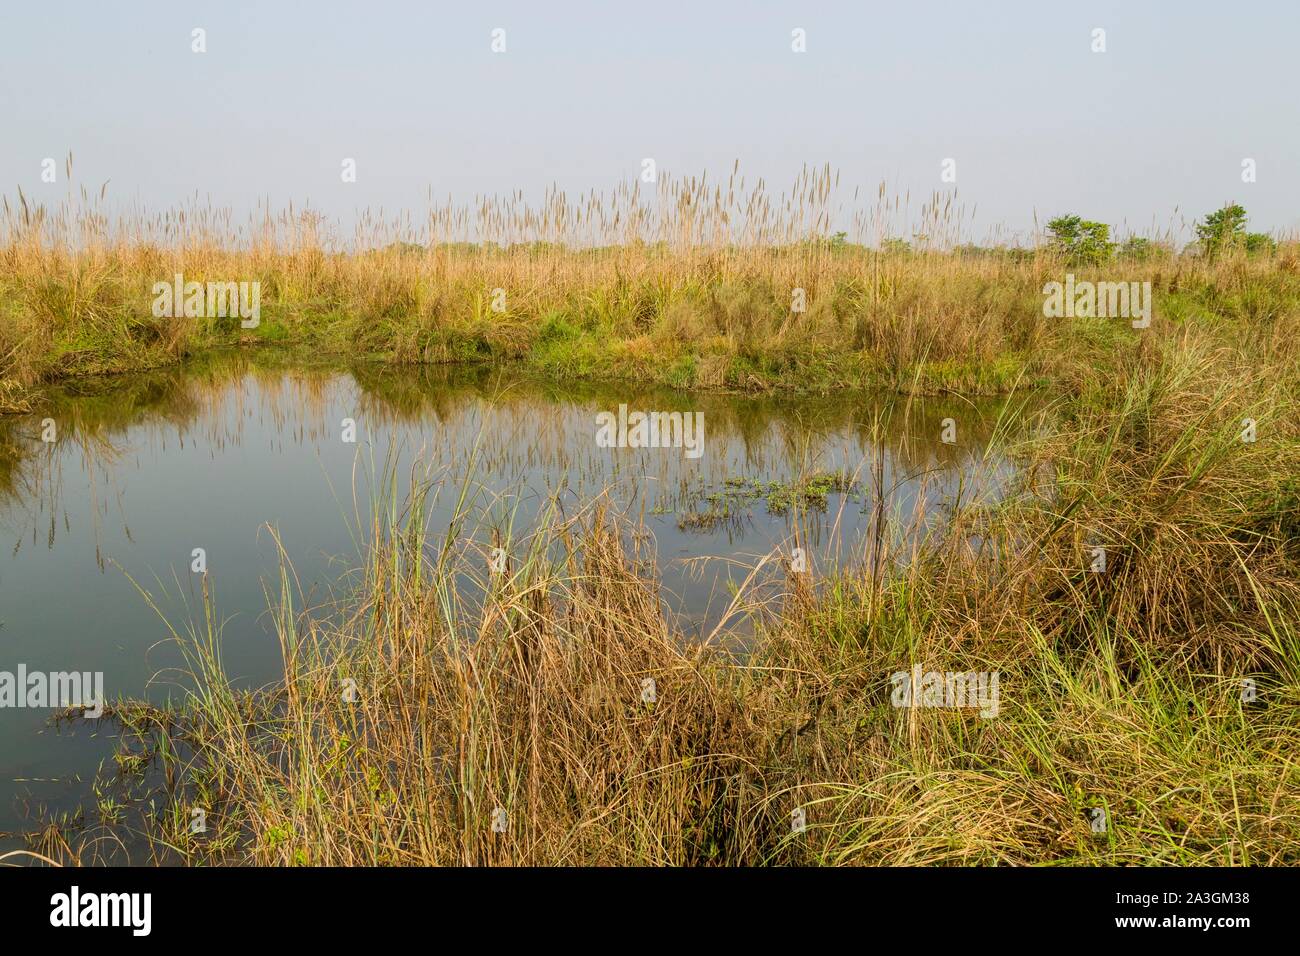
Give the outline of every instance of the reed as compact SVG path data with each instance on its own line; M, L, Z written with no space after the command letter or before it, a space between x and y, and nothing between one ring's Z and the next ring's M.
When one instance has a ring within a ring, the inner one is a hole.
M601 494L549 508L528 528L475 482L476 445L459 473L397 475L386 466L354 519L359 565L335 604L304 608L287 550L270 608L284 659L284 680L256 694L239 690L221 668L219 612L210 593L192 625L167 624L189 655L192 685L185 701L167 709L118 702L124 746L165 781L140 824L152 859L196 863L355 864L1294 864L1300 861L1300 519L1300 258L1293 244L1261 257L1158 254L1097 267L1071 266L1049 248L970 250L964 212L941 196L921 206L922 237L906 249L887 241L916 216L881 190L866 212L839 207L834 173L817 169L781 198L741 179L662 181L652 198L629 186L606 196L549 194L538 209L516 196L432 209L424 223L364 216L346 249L314 214L262 215L240 233L222 211L193 209L127 228L97 214L7 209L0 253L0 400L19 411L62 376L163 365L214 344L298 343L316 350L406 363L510 361L563 378L619 377L700 389L818 389L875 383L906 391L1002 391L1050 381L1032 429L997 429L993 446L1020 465L1011 490L996 500L957 493L939 522L901 511L878 461L832 481L862 486L873 522L859 552L798 572L774 551L739 585L715 631L692 638L666 609L646 528ZM1041 287L1065 274L1153 283L1157 316L1148 330L1112 319L1046 319ZM263 283L263 323L150 317L148 284L172 275ZM892 676L912 669L1000 674L1000 712L894 706ZM46 828L31 849L51 858L92 862L107 844ZM447 527L429 522L436 495L455 499ZM208 833L189 833L192 807L207 808ZM510 553L505 571L488 571L491 547ZM791 310L791 289L808 291L808 310ZM1097 543L1106 550L1105 574L1090 569ZM798 508L826 479L788 496ZM493 289L506 289L506 311L492 311Z
M190 651L195 690L173 710L121 707L150 764L167 768L162 811L144 823L154 853L193 863L562 865L1293 864L1300 862L1300 779L1291 745L1300 731L1300 498L1295 356L1264 332L1240 343L1251 362L1224 348L1213 328L1191 324L1184 335L1118 360L1051 404L1030 436L1004 434L1002 449L1022 462L1019 480L1002 498L958 496L938 524L901 511L871 464L836 482L861 481L876 520L860 551L801 576L774 552L741 584L717 630L693 639L676 624L659 592L652 545L640 524L599 494L565 513L556 503L527 528L475 483L476 445L462 473L396 475L387 467L355 514L361 566L336 606L303 608L288 554L271 605L285 663L284 682L253 695L236 689L219 666L219 622L211 601L193 625L172 632ZM1000 706L995 717L969 710L894 706L891 675L912 669L1000 674ZM47 839L33 850L85 861L103 845ZM452 496L456 507L446 528L428 522L436 495ZM1089 570L1091 540L1107 542L1107 573ZM1262 439L1246 444L1237 434L1242 416L1258 417ZM188 833L191 807L208 807L208 834ZM501 574L488 572L487 550L501 545L511 557ZM797 807L808 823L801 833L790 826Z
M972 246L968 211L949 194L934 194L914 210L909 197L844 195L829 167L807 170L788 191L774 196L763 181L748 182L736 166L727 179L661 177L658 182L572 196L553 189L535 206L518 193L465 205L432 200L422 218L363 212L349 234L311 210L259 208L241 225L230 210L194 202L163 214L112 213L103 192L72 192L55 207L5 199L0 217L0 411L28 411L45 386L67 377L159 367L215 345L297 344L310 351L402 363L512 362L558 377L622 379L700 389L805 389L881 386L908 392L1000 393L1018 382L1057 380L1065 363L1103 341L1125 348L1138 336L1084 321L1044 318L1042 288L1071 270L1083 278L1152 282L1161 320L1176 323L1190 317L1253 321L1294 313L1300 300L1300 247L1286 242L1269 256L1176 256L1167 234L1140 259L1117 259L1102 267L1072 267L1048 244ZM179 275L187 281L261 283L260 324L245 329L237 317L154 317L152 285Z

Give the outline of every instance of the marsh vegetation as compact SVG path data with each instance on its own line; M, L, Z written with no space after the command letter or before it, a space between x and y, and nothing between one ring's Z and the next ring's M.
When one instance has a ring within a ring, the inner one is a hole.
M6 487L53 487L39 463L33 423L63 402L88 417L90 373L204 368L214 346L234 346L271 380L298 381L287 405L261 403L277 434L298 434L314 362L342 363L359 389L347 399L377 439L406 414L444 421L457 392L417 384L433 364L512 370L540 390L586 388L582 414L661 386L659 407L704 407L711 434L747 450L696 481L674 471L653 496L629 495L620 482L647 477L644 455L560 484L533 469L536 447L501 445L531 505L517 509L491 482L493 388L464 398L474 415L442 442L391 460L378 440L338 523L350 529L350 567L324 591L307 586L293 539L276 529L261 608L277 672L252 687L232 665L219 571L202 577L184 614L166 605L157 582L117 577L122 599L159 610L155 632L181 655L182 689L165 700L116 700L118 758L94 813L38 829L28 846L50 859L95 861L127 842L135 860L297 864L1283 864L1300 856L1300 254L1294 243L1249 239L1237 214L1211 219L1195 255L1158 238L1117 244L1079 218L1028 250L964 245L964 213L937 200L920 209L921 239L889 243L901 204L882 196L840 237L833 173L811 172L779 201L740 180L663 182L656 204L632 190L528 207L518 198L432 211L426 223L362 221L355 249L340 251L311 215L266 216L241 235L216 211L190 210L127 236L87 213L10 211L0 255L0 366ZM262 282L261 323L149 315L149 283L174 274ZM758 519L772 531L732 567L690 612L671 598L661 537L722 542ZM1149 328L1094 316L1045 317L1042 287L1069 271L1086 280L1151 282L1156 304ZM1000 674L998 714L892 706L890 675L912 669ZM829 418L860 439L837 455L807 437ZM772 440L785 448L778 467L749 453ZM759 424L762 408L783 409L779 438ZM332 443L339 407L329 403L320 434ZM958 423L956 442L940 439L943 419ZM143 398L124 423L160 407ZM499 572L486 559L496 547L509 557ZM991 413L972 401L1001 395Z

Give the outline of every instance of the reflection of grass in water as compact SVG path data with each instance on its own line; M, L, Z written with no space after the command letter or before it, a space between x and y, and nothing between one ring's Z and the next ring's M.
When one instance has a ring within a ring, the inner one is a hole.
M363 363L350 366L359 392L355 417L373 433L404 427L419 429L436 420L442 426L477 428L472 417L491 403L503 427L485 440L484 463L498 465L534 457L550 463L593 448L590 434L560 428L575 404L599 411L625 402L634 407L703 412L710 442L738 443L760 468L773 467L847 431L866 447L883 439L907 471L915 474L931 467L960 467L992 437L1002 399L978 403L940 398L903 401L877 394L791 397L690 394L657 388L639 389L580 382L563 385L481 368L430 367L402 368ZM43 502L54 513L60 486L50 472L60 450L72 444L88 466L105 468L122 453L124 436L130 427L165 434L203 424L208 440L218 447L239 440L246 421L230 403L237 387L247 379L257 384L256 401L283 434L317 438L334 433L338 422L326 422L326 407L338 397L347 365L295 349L265 348L254 350L212 350L177 366L130 375L81 378L49 389L37 418L0 417L0 499ZM933 441L937 420L959 415L964 430L960 448ZM54 447L39 441L40 419L49 416L58 424Z

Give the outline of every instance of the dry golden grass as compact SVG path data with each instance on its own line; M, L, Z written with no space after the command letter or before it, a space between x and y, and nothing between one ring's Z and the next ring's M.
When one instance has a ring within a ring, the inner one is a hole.
M538 208L516 195L471 206L434 205L421 222L365 214L348 238L314 212L259 210L241 227L229 211L196 205L153 217L110 217L102 196L74 195L54 209L6 202L0 224L0 411L22 411L47 383L79 374L132 371L164 365L212 345L286 343L346 356L377 356L400 363L509 361L558 377L635 379L691 388L831 390L848 386L883 386L911 392L1002 393L1018 382L1057 380L1064 356L1124 338L1122 330L1043 317L1043 285L1070 272L1111 281L1151 281L1163 322L1209 317L1256 323L1295 313L1300 297L1300 252L1286 243L1272 256L1201 259L1160 248L1142 261L1117 259L1101 267L1071 267L1042 244L1032 249L971 247L965 211L950 196L934 195L915 213L881 189L868 207L839 195L837 175L825 168L807 173L779 197L734 172L724 181L663 179L655 186L572 197L552 190ZM155 318L152 285L180 273L190 282L260 282L262 313L258 328L242 329L237 318ZM918 233L909 245L889 239L902 229ZM850 231L830 235L841 221Z
M791 572L778 594L747 584L735 598L739 613L711 640L688 639L664 610L646 537L597 495L575 515L552 510L526 531L500 527L464 507L446 529L428 526L431 494L471 497L472 460L462 485L417 482L404 503L390 474L390 501L376 501L355 592L337 608L302 612L288 556L275 614L287 670L284 683L254 697L234 690L216 662L217 612L176 636L190 650L198 691L184 709L128 716L133 731L168 771L167 811L149 824L150 839L192 862L322 865L1289 864L1300 862L1300 772L1293 750L1300 723L1300 485L1300 437L1292 356L1257 353L1254 363L1237 363L1206 328L1119 361L1087 391L1056 401L1030 444L1010 449L1023 463L1022 481L1004 501L966 500L943 525L921 535L882 496L871 546L818 579ZM998 671L1000 712L892 707L890 675L916 665L939 671ZM501 544L512 556L504 574L486 572L486 549ZM187 832L191 807L209 807L207 835ZM1243 416L1258 417L1260 440L1242 443L1236 427ZM1090 572L1092 540L1106 544L1107 573ZM804 808L808 830L791 831L793 809ZM1089 825L1099 809L1109 821L1103 834ZM506 811L506 831L493 831L495 809ZM86 858L87 846L63 845L64 855ZM654 703L642 700L644 679L655 681ZM1264 334L1240 344L1247 351L1270 343ZM1242 694L1247 677L1259 687L1255 701ZM61 845L52 838L34 847L52 855Z
M361 252L332 252L317 220L288 215L238 249L201 239L221 218L167 220L149 241L105 239L55 248L28 217L0 249L0 351L11 405L62 373L161 363L213 342L240 339L238 324L146 319L148 283L172 274L263 282L265 314L256 338L383 355L397 362L516 360L560 377L630 376L695 388L830 388L875 382L911 391L1003 389L1025 378L1051 380L1051 402L1032 441L1015 449L1022 480L1004 502L961 501L941 528L910 536L882 499L867 559L791 580L778 596L744 589L736 600L754 632L692 642L663 611L640 529L590 500L577 515L552 512L526 533L480 526L461 508L448 530L426 525L428 484L376 506L353 596L329 614L300 610L289 557L274 611L286 663L283 684L255 697L236 692L217 662L217 610L176 636L190 652L198 690L175 714L123 707L118 714L167 771L166 812L148 821L150 839L192 861L310 864L882 864L1075 863L1279 864L1300 862L1300 550L1300 262L1292 246L1261 259L1172 256L1107 265L1104 278L1153 282L1157 320L1143 333L1115 320L1045 320L1041 286L1071 268L1047 252L958 252L943 231L962 217L939 202L924 210L932 247L907 252L827 241L831 173L821 171L777 204L736 184L675 183L652 214L626 190L609 199L552 197L536 212L517 199L433 213L415 248L391 248L407 224L363 221ZM911 668L1001 673L1000 715L890 706L890 674ZM483 551L500 540L513 557L505 575L487 576ZM85 858L87 850L48 833L39 851ZM209 834L188 834L190 807L209 807ZM1094 543L1107 548L1107 572L1089 571ZM790 310L792 288L808 290L808 312ZM878 196L876 229L898 212ZM1259 441L1240 441L1245 418L1257 421ZM504 314L489 307L494 288L508 290ZM808 830L791 832L791 811L806 810ZM1100 835L1088 823L1099 808L1110 822ZM642 701L643 679L655 680L655 703Z

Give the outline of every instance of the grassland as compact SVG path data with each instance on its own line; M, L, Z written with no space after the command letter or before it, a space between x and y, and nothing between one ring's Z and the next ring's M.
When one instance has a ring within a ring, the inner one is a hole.
M1020 383L1055 381L1073 358L1139 338L1118 322L1044 318L1042 286L1072 270L1082 278L1152 282L1160 318L1175 327L1188 320L1254 324L1294 308L1300 297L1300 253L1284 248L1276 257L1213 263L1172 255L1163 260L1075 269L1048 252L1038 255L883 252L861 247L794 248L687 255L664 249L392 249L364 255L310 251L248 252L115 248L82 254L11 247L0 249L0 369L5 407L16 411L37 398L42 387L69 376L157 368L218 345L275 343L323 353L401 363L511 363L553 377L627 380L692 389L792 389L824 391L853 387L882 387L911 392L1001 393ZM242 329L238 318L154 318L150 285L179 273L189 281L259 281L262 289L261 322L255 329ZM791 292L806 289L808 310L791 312ZM505 290L505 311L492 311L494 289Z
M553 193L536 209L516 197L484 201L475 209L432 207L422 229L364 218L346 243L317 215L291 209L274 215L264 210L236 229L229 211L196 206L151 218L112 218L84 193L50 209L6 202L0 226L0 412L28 409L47 385L69 377L157 368L215 346L268 343L299 346L306 352L400 363L513 363L554 378L623 380L695 389L822 391L877 386L908 392L1001 393L1018 384L1056 382L1093 352L1139 341L1120 321L1047 319L1043 314L1043 285L1073 271L1080 278L1151 282L1165 329L1196 321L1255 326L1295 309L1300 297L1300 244L1284 243L1263 255L1179 256L1168 241L1146 242L1139 256L1119 256L1101 264L1071 263L1048 243L1022 248L980 248L960 243L963 213L937 196L919 210L921 238L911 244L887 238L902 212L881 193L875 206L852 215L856 234L825 237L835 204L837 176L826 170L807 172L786 195L771 197L761 182L751 188L735 172L724 183L664 180L652 197L633 189L575 198ZM186 282L260 282L261 322L245 329L237 318L154 316L152 287L179 274Z
M1149 330L1112 319L1045 319L1041 286L1072 268L1052 252L888 251L835 242L793 242L785 225L754 247L702 241L576 249L556 245L390 248L368 254L330 254L313 245L285 250L111 246L77 255L11 243L0 254L0 353L11 406L20 408L61 375L160 365L217 342L272 340L402 362L511 361L560 377L624 378L696 388L833 390L847 385L981 392L1049 382L1050 408L1034 433L1005 448L1021 465L1019 482L1003 500L955 502L942 525L916 536L868 472L848 477L877 499L874 533L858 558L803 574L787 564L780 594L742 588L723 632L745 620L753 629L738 654L724 632L692 640L665 614L640 529L601 498L527 528L500 527L465 509L446 528L427 525L429 496L463 494L457 487L420 485L376 503L349 598L329 615L301 611L288 555L275 607L286 679L255 696L237 691L220 667L217 611L173 632L189 651L198 690L172 712L124 702L116 708L134 764L165 768L166 801L146 824L154 846L193 862L300 864L1294 864L1300 862L1300 263L1291 245L1263 257L1162 254L1103 266L1105 279L1152 281L1157 303ZM261 325L147 318L148 283L182 269L187 278L260 279L266 304ZM917 665L941 671L999 671L1001 713L890 706L890 674ZM32 846L48 856L86 859L87 846L48 832ZM484 549L500 541L512 556L504 574L487 574ZM208 807L208 832L189 832L192 807ZM791 288L808 290L809 310L791 313ZM488 306L494 288L508 290L504 314ZM1104 573L1089 567L1099 542L1108 554ZM791 829L793 809L805 809L807 830Z
M288 554L275 608L287 679L258 695L238 691L219 667L219 608L176 630L197 677L197 694L173 711L122 703L124 766L166 768L165 808L147 823L155 850L193 862L293 864L1293 864L1300 861L1300 630L1300 429L1297 425L1297 314L1287 311L1250 324L1191 320L1130 345L1101 348L1065 374L1041 429L1006 449L1022 463L1021 479L1006 499L962 501L941 525L918 537L882 494L876 530L860 557L801 575L787 565L781 593L742 588L728 624L702 642L680 631L658 596L654 561L636 524L596 497L577 514L549 513L533 528L511 528L465 508L447 528L428 524L431 495L459 496L474 483L472 455L461 487L440 483L375 501L354 586L338 609L301 611ZM989 720L971 711L891 707L889 675L911 668L1001 673L1001 713ZM53 857L88 859L102 846L47 831L33 848ZM487 574L486 549L500 541L512 555L505 574ZM188 832L194 806L209 808L205 834ZM1107 548L1106 572L1089 570L1096 542ZM1257 441L1241 441L1242 419L1257 420ZM793 833L789 814L802 806L808 829ZM853 476L869 496L881 487L869 473ZM737 643L725 639L745 620L755 632ZM508 814L505 833L491 827L498 806ZM655 702L642 701L644 679L656 681ZM1104 833L1091 828L1097 809L1107 814Z

